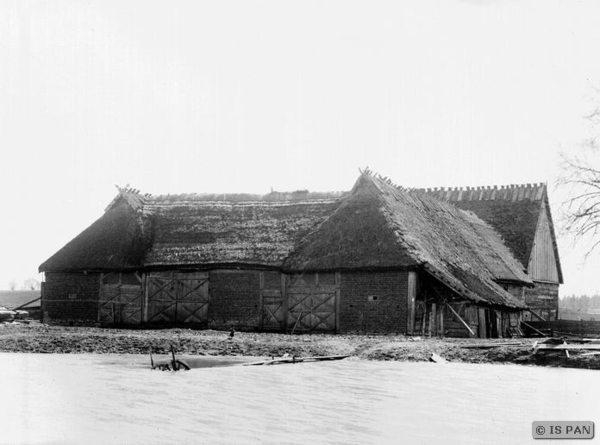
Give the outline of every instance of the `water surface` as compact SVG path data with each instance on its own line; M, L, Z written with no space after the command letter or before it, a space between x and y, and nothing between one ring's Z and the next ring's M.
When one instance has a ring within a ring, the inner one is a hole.
M150 371L148 356L9 354L0 352L0 380L2 387L0 410L0 443L104 444L109 443L155 444L176 443L355 444L502 444L541 443L532 439L531 422L535 420L592 420L598 426L600 407L600 373L596 371L500 365L370 362L352 359L291 365L214 367L175 373Z

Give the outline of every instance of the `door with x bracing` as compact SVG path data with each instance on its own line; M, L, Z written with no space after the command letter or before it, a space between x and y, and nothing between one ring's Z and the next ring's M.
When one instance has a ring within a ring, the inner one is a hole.
M187 273L183 272L161 272L149 274L147 278L148 304L147 322L152 323L184 323L207 324L208 318L209 295L208 290L209 281L208 273L202 272Z

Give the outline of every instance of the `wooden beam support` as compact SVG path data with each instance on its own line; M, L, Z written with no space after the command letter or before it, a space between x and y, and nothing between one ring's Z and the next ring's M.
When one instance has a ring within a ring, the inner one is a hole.
M460 316L452 307L449 303L448 306L449 308L453 313L466 328L469 331L471 335L475 336L475 334L471 328Z
M442 305L439 311L439 334L442 338L445 336L444 327L444 317L445 309L445 305L446 304Z
M528 310L529 312L541 321L548 321L546 320L535 312L533 310L529 309Z
M438 332L437 313L437 307L435 303L432 303L432 308L430 320L430 332L432 332L434 336L436 336Z
M546 337L546 334L545 334L539 330L530 325L524 321L521 321L521 323L530 329L534 331L543 337Z

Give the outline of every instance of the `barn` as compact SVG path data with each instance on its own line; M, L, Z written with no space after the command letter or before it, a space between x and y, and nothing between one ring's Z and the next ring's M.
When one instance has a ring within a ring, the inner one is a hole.
M428 190L427 193L437 198L451 203L457 207L473 212L496 230L514 255L520 262L535 286L530 288L524 288L523 300L533 312L534 316L541 317L546 320L557 320L559 287L563 282L563 277L546 184L538 184L514 185L495 187L456 188ZM531 319L532 313L528 312L523 315L526 320Z
M537 285L496 226L472 211L461 209L449 200L439 199L426 191L405 189L367 171L361 173L351 191L343 193L317 194L304 191L263 195L143 195L136 190L122 189L97 221L39 266L44 275L42 306L44 321L54 323L153 326L187 325L202 328L290 332L367 333L412 333L455 336L502 337L515 334L527 306L525 297Z

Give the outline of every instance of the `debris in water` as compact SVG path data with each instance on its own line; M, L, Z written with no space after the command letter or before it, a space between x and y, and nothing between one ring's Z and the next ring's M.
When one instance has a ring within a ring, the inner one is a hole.
M152 355L151 349L150 348L151 369L155 370L170 371L191 370L190 366L183 360L176 359L174 349L171 344L171 350L172 360L168 362L160 362L155 364Z

